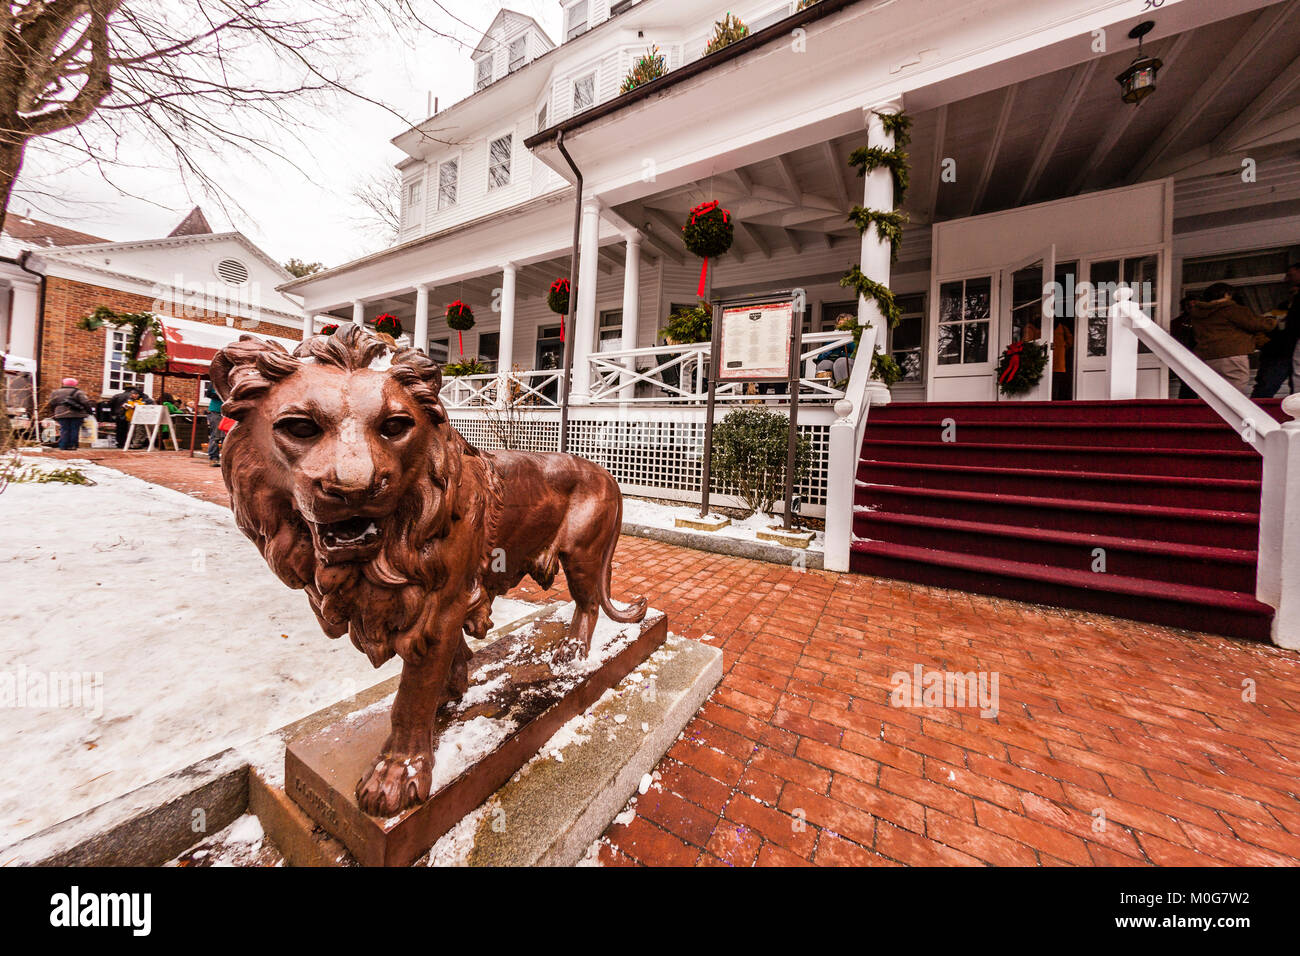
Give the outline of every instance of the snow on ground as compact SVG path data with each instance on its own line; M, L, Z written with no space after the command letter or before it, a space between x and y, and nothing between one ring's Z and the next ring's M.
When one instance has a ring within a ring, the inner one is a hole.
M225 509L97 465L76 463L98 485L12 484L0 495L0 571L5 598L0 605L0 762L0 847L13 842L230 747L244 744L400 672L400 661L391 661L376 672L346 638L333 642L323 635L304 596L281 585ZM494 623L502 625L536 606L503 601L494 606Z
M782 518L757 513L745 519L732 518L730 526L714 531L699 531L687 528L676 528L675 521L677 517L696 519L699 515L698 505L668 505L637 498L623 497L623 522L632 524L670 530L700 538L730 538L779 547L777 543L758 540L757 532L774 526L781 527ZM818 530L807 550L820 552L824 550L824 533ZM711 514L710 518L727 517Z

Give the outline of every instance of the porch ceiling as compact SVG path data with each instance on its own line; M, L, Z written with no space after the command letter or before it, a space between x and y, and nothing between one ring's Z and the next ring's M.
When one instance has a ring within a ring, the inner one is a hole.
M1178 179L1177 214L1181 218L1231 217L1252 206L1286 204L1300 211L1300 0L1289 1L1147 43L1145 51L1164 60L1157 91L1136 107L1122 103L1116 78L1135 57L1129 48L921 112L914 116L911 187L905 207L914 225L956 219L1171 175ZM683 255L680 228L694 204L716 198L732 211L738 224L733 254L739 260L786 251L833 247L858 235L847 219L848 210L861 200L862 182L846 161L851 152L867 142L863 131L726 171L616 208L624 218L646 230L666 254ZM1241 182L1241 161L1248 156L1258 163L1258 183ZM944 160L955 162L955 182L942 181Z

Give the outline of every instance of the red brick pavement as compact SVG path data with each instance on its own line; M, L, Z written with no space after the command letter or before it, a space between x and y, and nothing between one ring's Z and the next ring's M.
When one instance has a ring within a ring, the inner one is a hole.
M654 786L635 801L635 815L627 824L610 826L599 854L605 864L698 865L1143 865L1292 865L1300 860L1300 654L1110 618L853 575L807 572L624 537L617 556L616 594L643 594L669 614L671 630L724 649L724 681L659 765ZM890 706L891 676L919 664L928 670L998 673L1000 708L997 718L982 718L975 708L902 708ZM94 452L101 462L215 502L226 500L216 469L169 454ZM529 583L516 595L537 598L541 590Z

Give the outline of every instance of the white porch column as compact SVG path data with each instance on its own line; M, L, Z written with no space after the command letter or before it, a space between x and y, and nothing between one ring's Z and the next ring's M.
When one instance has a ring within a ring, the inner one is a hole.
M639 298L641 234L637 231L626 235L626 239L622 317L622 349L637 349L639 332ZM630 373L622 376L621 400L631 400L634 396L634 385ZM635 362L633 358L626 358L623 363L632 371Z
M513 370L513 350L514 340L518 266L514 263L506 263L503 268L498 357L498 371L507 375Z
M867 278L888 286L890 282L892 255L891 244L881 240L873 227L862 234L861 251L861 271ZM863 296L859 300L858 321L864 328L855 361L871 361L878 343L887 343L887 321L874 301ZM889 168L879 168L865 176L864 208L892 212L895 208L893 177ZM891 150L895 145L893 136L887 132L879 114L896 114L902 111L901 102L891 101L868 108L865 112L868 134L868 146ZM889 390L881 383L873 380L867 385L872 404L887 404L890 400Z
M301 337L302 341L306 341L314 335L315 329L315 314L310 311L304 311L303 316L302 333Z
M1258 558L1257 599L1276 608L1271 636L1274 644L1290 649L1300 649L1300 420L1300 395L1291 395L1283 401L1283 409L1292 419L1265 437Z
M590 403L591 370L589 361L596 333L596 312L599 242L600 201L593 197L583 201L580 238L579 288L573 329L567 331L574 336L573 352L572 385L570 392L570 404L584 405Z
M12 285L12 302L10 316L8 347L12 355L40 360L36 354L37 329L40 318L38 313L40 301L38 284L34 282L14 281Z
M423 352L427 353L429 337L428 331L429 315L429 287L425 284L416 284L416 306L413 335L413 346Z
M353 323L358 326L364 326L365 318L365 313L364 302L360 300L354 300L353 305Z

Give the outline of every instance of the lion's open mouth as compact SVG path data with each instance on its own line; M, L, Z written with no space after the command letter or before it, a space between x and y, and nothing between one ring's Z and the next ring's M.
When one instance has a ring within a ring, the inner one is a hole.
M379 519L363 516L359 516L336 522L314 524L313 528L317 544L321 550L335 560L343 560L364 558L377 549L382 540L382 529Z

